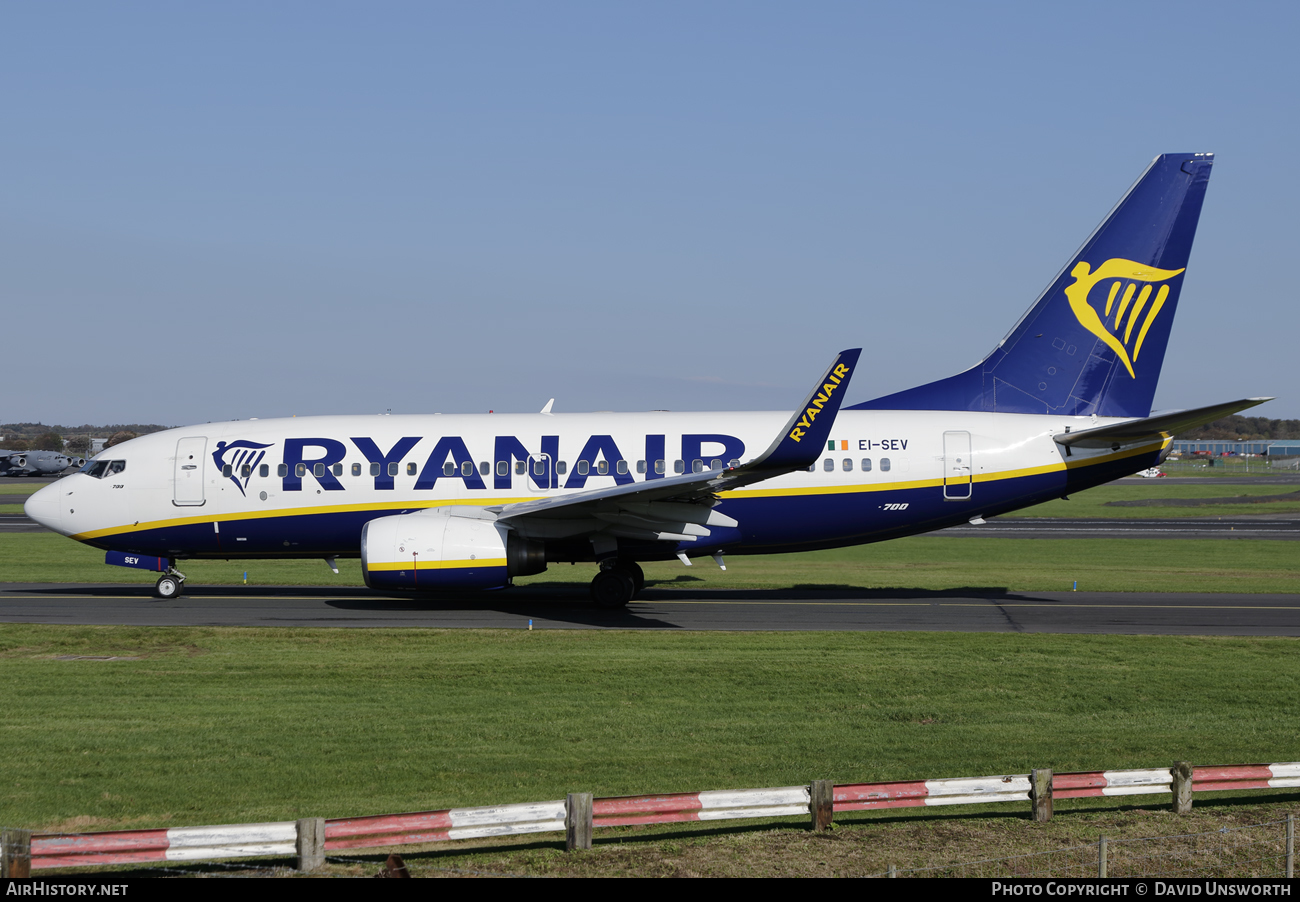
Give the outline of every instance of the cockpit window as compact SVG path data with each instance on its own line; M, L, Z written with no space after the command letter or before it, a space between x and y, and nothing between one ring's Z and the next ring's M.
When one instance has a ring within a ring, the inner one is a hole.
M126 460L95 460L88 463L79 471L94 478L101 479L106 476L115 475L124 471L126 464Z

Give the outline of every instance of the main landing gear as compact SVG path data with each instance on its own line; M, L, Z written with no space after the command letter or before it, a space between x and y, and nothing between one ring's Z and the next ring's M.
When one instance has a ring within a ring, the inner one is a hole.
M170 567L169 571L156 581L154 593L155 597L162 599L173 599L179 597L182 593L186 577L181 573Z
M640 593L644 586L645 581L642 569L635 561L620 559L609 559L601 563L601 569L591 583L590 592L593 600L598 607L607 608L616 608L624 606Z

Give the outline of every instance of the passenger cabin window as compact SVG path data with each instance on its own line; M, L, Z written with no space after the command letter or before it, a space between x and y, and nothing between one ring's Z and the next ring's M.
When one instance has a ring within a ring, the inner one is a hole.
M300 462L295 465L295 475L299 478L305 477L307 472L306 464Z
M830 458L826 458L823 463L823 467L824 471L829 472L833 472L835 468L834 461Z
M556 470L557 474L562 475L566 474L567 470L567 463L564 461L559 461L556 466Z
M714 470L718 470L723 468L723 462L719 459L712 459L710 462L710 469Z
M335 477L339 477L343 475L343 463L337 463L333 465L332 472Z
M485 476L491 475L491 465L487 462L480 462L479 467L480 475Z
M496 475L504 477L509 475L509 461L498 461L496 464Z
M259 468L259 476L264 478L269 476L269 465L265 464L261 464Z
M851 472L853 469L853 461L850 459L843 459L842 463L842 467L843 471L847 472Z
M387 471L389 476L397 476L401 466L395 461L390 463L389 461ZM370 472L372 476L376 476L380 475L380 464L376 463L372 463Z
M251 465L247 464L243 464L240 468L240 478L247 478L251 475L252 469Z
M318 478L324 477L325 475L326 468L324 463L316 463L313 467L313 475Z
M618 460L616 466L616 470L619 475L626 475L629 470L627 460Z
M888 472L891 468L891 463L889 458L882 458L880 461L880 468L882 472Z
M702 459L694 459L692 462L692 473L702 473L704 468Z
M864 458L861 462L861 469L865 472L870 472L872 469L872 460L869 458Z
M740 466L740 461L737 459L730 460L728 465L732 468L736 468Z
M597 471L598 475L608 475L609 471L609 462L603 459L597 462Z
M656 474L662 475L666 473L666 460L659 459L655 461L654 469Z
M522 476L527 474L527 465L525 460L516 460L515 471L516 475Z
M277 466L277 476L284 477L288 475L288 469L287 464L282 463Z
M535 459L533 465L533 475L539 477L545 476L546 472L546 461L542 459Z
M362 475L362 468L360 463L353 463L351 467L351 475L355 477Z
M589 473L590 466L588 461L584 460L579 460L576 465L577 474L585 476Z
M647 471L647 462L644 460L638 460L636 469L638 474L645 474Z
M685 473L685 462L679 459L674 461L674 472L677 474L681 474Z
M454 476L456 471L455 464L450 461L444 462L443 471L444 476Z
M474 467L473 463L469 461L464 461L461 466L461 475L467 477L473 475L474 471Z

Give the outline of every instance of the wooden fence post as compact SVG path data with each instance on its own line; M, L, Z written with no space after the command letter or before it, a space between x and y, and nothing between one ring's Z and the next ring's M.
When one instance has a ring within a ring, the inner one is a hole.
M297 820L296 831L297 871L310 871L325 865L325 818L306 818Z
M834 801L834 782L825 780L814 780L809 784L810 801L811 829L815 832L822 832L830 829L833 823Z
M565 817L566 839L566 851L583 850L590 850L592 846L593 818L593 795L589 793L568 793L566 800Z
M27 878L31 876L31 830L5 828L0 833L0 876L7 878Z
M1108 859L1107 839L1105 835L1101 835L1099 839L1098 848L1098 878L1105 879L1108 875Z
M1053 813L1052 779L1053 774L1051 769L1032 769L1031 774L1031 786L1030 797L1032 805L1032 821L1037 822L1046 822L1052 819Z
M1193 769L1192 764L1184 761L1175 762L1171 769L1173 800L1173 807L1176 814L1190 814L1192 809Z

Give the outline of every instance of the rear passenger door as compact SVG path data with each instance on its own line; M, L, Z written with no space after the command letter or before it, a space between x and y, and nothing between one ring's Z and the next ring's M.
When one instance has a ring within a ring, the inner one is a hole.
M944 432L944 500L969 500L972 496L972 475L973 471L970 433L963 431Z

